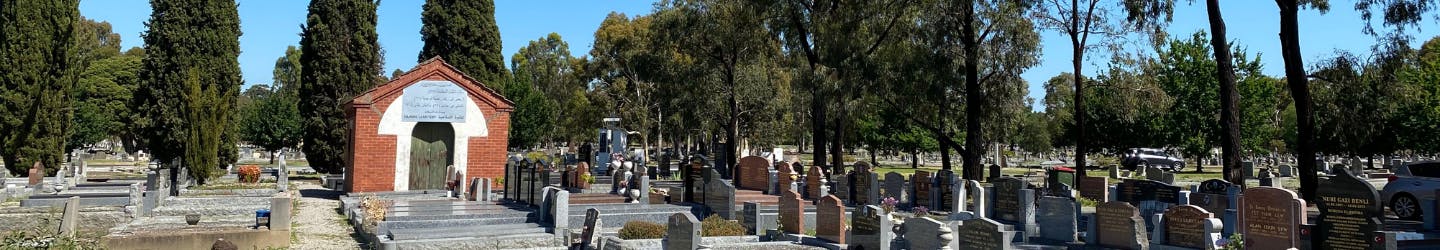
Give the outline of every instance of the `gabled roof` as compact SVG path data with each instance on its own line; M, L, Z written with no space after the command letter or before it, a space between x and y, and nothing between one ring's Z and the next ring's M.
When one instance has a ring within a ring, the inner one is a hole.
M383 100L402 93L404 88L410 85L423 80L447 80L455 83L468 92L468 94L500 111L513 111L514 103L494 89L460 71L437 56L426 60L417 65L397 78L377 86L356 96L351 102L352 107L368 106L379 100Z

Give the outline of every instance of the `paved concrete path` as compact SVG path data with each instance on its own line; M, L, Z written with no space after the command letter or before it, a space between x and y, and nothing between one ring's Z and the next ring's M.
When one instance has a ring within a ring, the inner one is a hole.
M316 183L308 181L294 181L301 197L299 210L294 219L294 239L290 249L362 249L362 244L353 236L354 230L337 210L339 206L338 197L343 193L323 188Z

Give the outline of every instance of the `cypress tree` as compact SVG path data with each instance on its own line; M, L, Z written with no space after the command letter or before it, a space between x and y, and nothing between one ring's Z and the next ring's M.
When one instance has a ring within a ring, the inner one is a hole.
M502 44L494 16L494 2L490 0L427 0L423 6L421 35L424 43L418 60L422 61L438 56L464 73L495 89L500 89L508 75L501 52Z
M64 153L64 146L69 137L72 112L69 107L71 100L69 94L78 79L78 71L85 69L78 41L83 32L78 29L81 18L78 9L78 0L33 1L17 0L0 0L0 61L6 64L0 67L0 132L0 157L12 174L20 175L35 162L42 162L47 168L47 175L58 169Z
M237 59L240 50L238 41L240 34L237 6L234 0L151 0L152 14L144 36L146 56L142 61L140 76L142 82L136 93L137 112L149 119L142 129L153 158L167 165L178 158L190 171L190 175L203 181L211 175L218 166L233 161L235 137L230 122L237 94L242 81Z
M301 49L301 81L298 91L303 100L299 104L304 134L302 148L312 168L321 173L341 173L346 165L345 150L350 137L348 130L350 126L346 113L346 108L353 97L375 85L382 78L381 71L382 62L375 28L377 2L369 0L315 0L310 2L306 25L302 28Z

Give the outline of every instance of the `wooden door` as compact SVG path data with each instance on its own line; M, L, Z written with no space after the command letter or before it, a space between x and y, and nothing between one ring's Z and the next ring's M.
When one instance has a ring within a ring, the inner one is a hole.
M423 122L417 124L412 133L410 156L410 165L409 190L436 190L445 188L446 172L447 166L453 165L453 157L451 149L454 144L454 134L453 129L449 123L437 123Z

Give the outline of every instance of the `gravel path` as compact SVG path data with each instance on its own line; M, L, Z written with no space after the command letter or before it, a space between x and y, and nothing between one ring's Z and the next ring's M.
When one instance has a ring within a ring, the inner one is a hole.
M291 182L296 184L302 197L299 206L299 211L295 216L293 229L295 240L291 245L291 249L361 249L362 245L356 239L351 237L354 232L352 228L337 211L339 204L338 197L343 193L324 188L313 182Z

